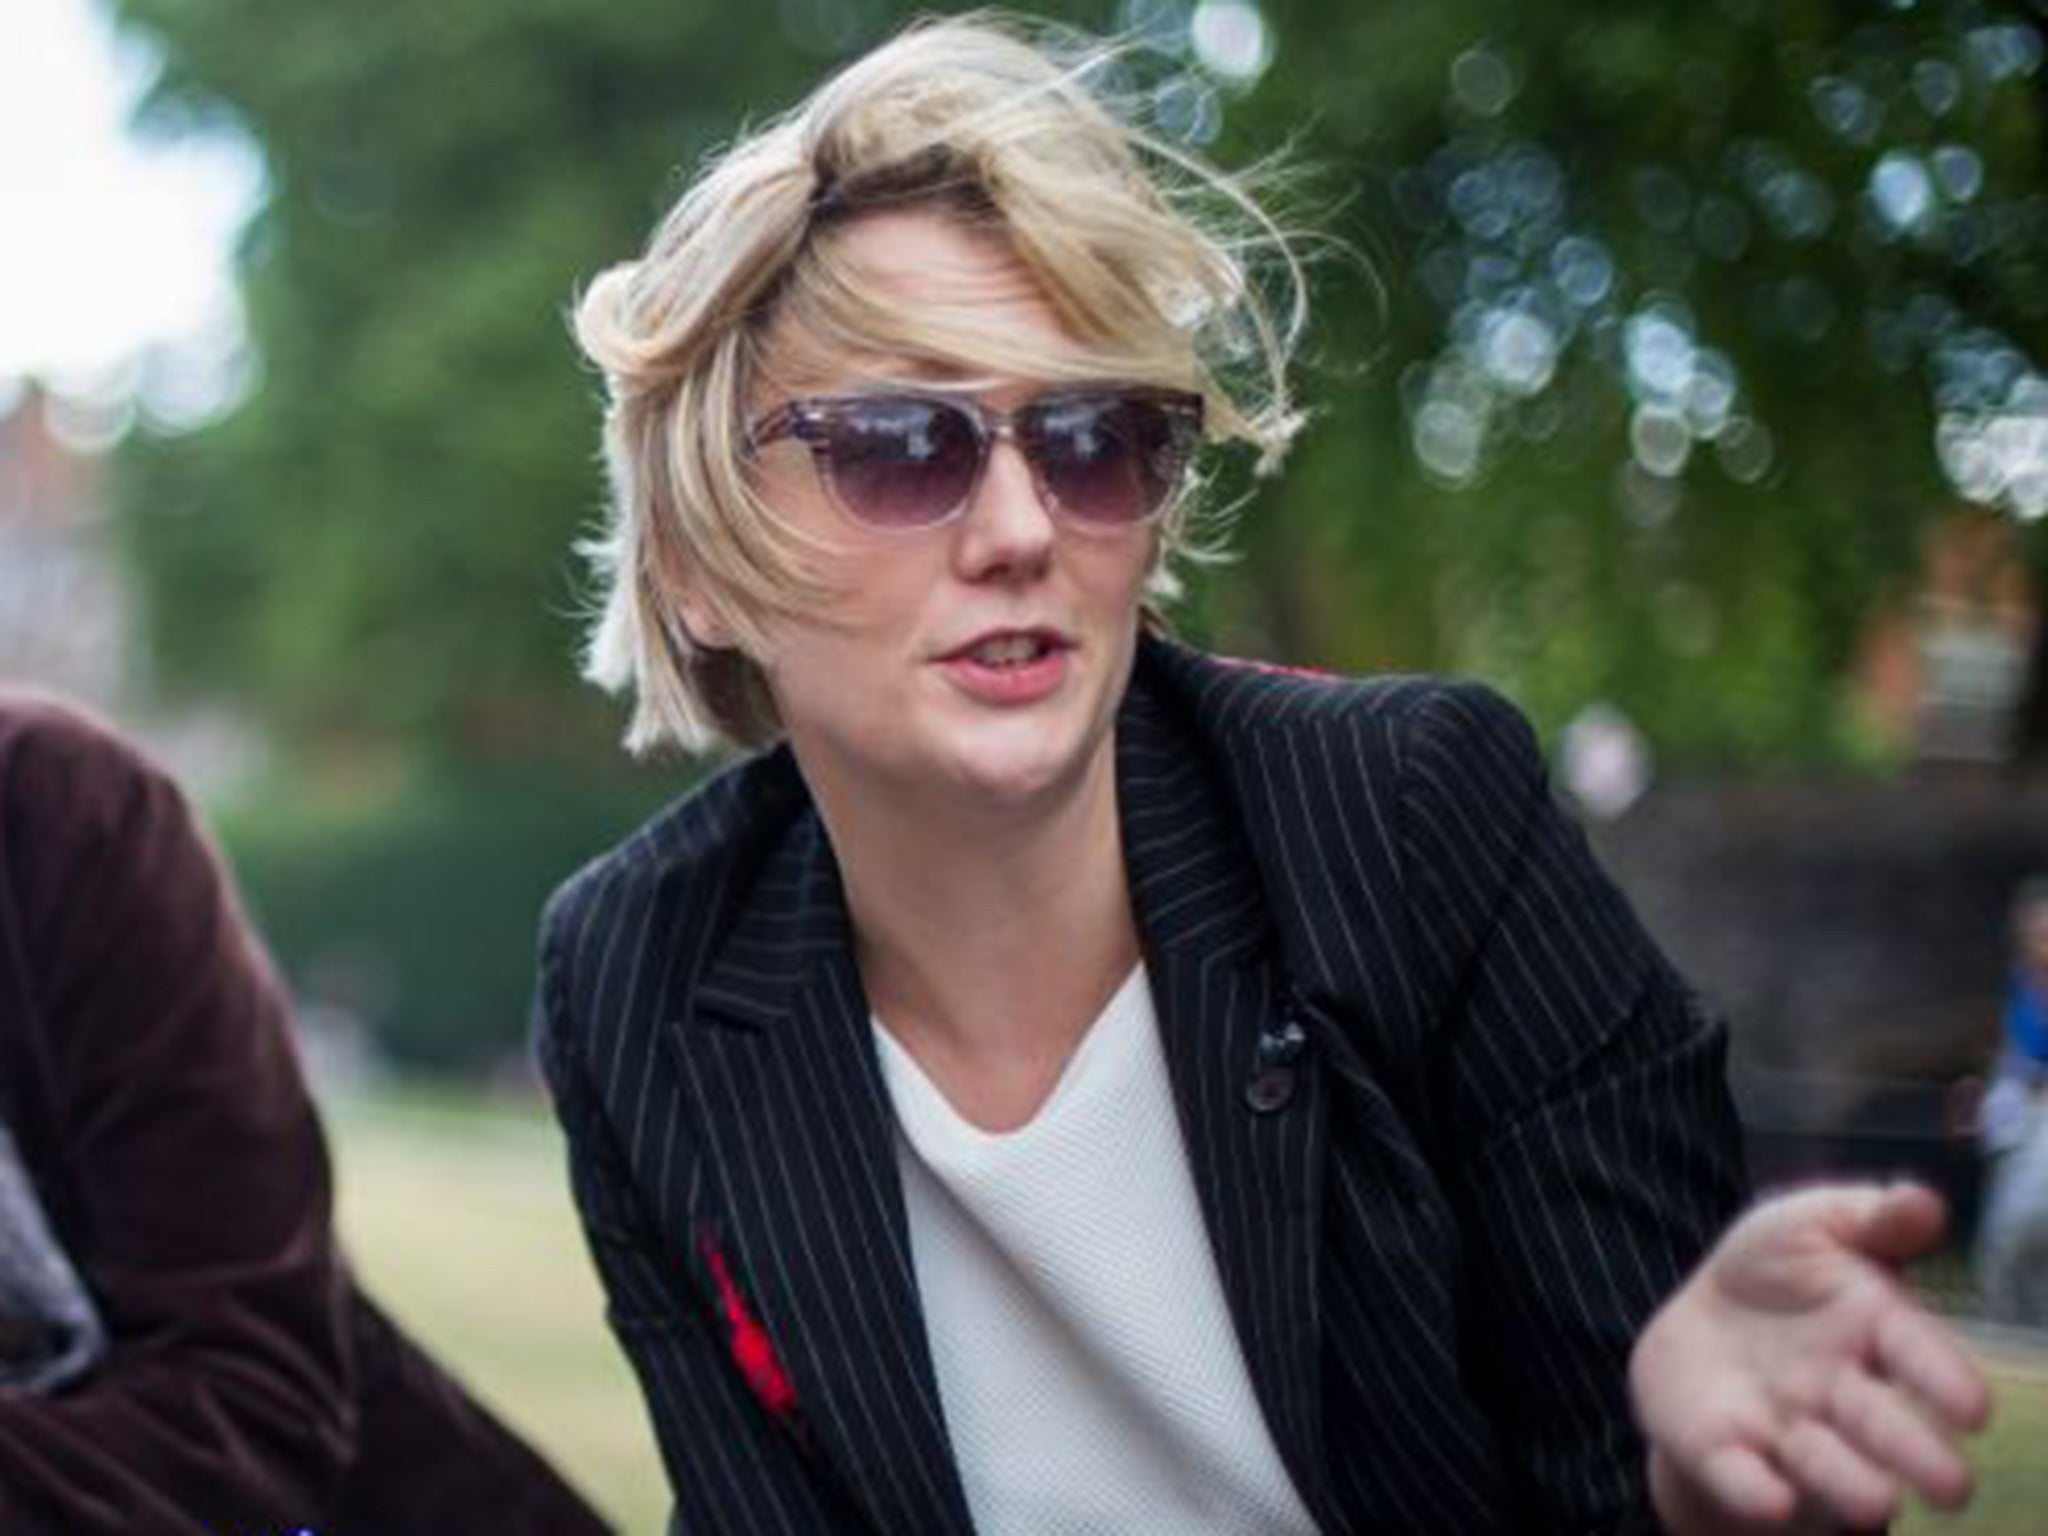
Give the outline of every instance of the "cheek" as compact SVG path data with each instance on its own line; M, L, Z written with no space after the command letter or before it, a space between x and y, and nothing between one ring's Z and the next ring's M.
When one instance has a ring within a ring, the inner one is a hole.
M800 619L784 619L769 627L755 658L777 699L809 702L812 712L870 692L881 667L889 636L887 626L876 621L863 598L848 594L833 603L833 622L828 624Z
M1082 577L1088 588L1104 606L1122 605L1131 608L1133 620L1154 565L1159 544L1157 534L1149 534L1141 541L1133 540L1129 548L1111 543L1088 551L1082 569Z

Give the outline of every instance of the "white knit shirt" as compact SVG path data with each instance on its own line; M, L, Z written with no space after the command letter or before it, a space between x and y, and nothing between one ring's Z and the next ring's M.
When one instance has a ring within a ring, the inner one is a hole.
M984 1536L1104 1536L1125 1532L1230 1533L1234 1536L1292 1536L1315 1531L1267 1431L1233 1328L1182 1141L1149 987L1141 964L1093 1023L1037 1116L1012 1132L991 1134L962 1119L880 1021L875 1022L884 1074L894 1104L914 1259L947 1425L977 1529Z

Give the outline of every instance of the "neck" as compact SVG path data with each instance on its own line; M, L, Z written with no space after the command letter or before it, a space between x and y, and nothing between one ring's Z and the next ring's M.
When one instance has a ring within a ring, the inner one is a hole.
M1012 1109L1051 1084L1072 1048L1138 959L1139 945L1128 893L1118 820L1113 753L1105 749L1079 782L1044 803L946 813L928 802L910 807L869 796L856 807L818 799L842 872L864 985L877 1016L935 1077L947 1082L957 1103L976 1097L967 1080L1008 1084L999 1094Z

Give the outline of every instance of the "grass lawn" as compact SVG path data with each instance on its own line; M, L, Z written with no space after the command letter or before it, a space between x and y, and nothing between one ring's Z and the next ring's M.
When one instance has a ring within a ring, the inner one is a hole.
M1966 1536L2038 1536L2048 1528L2048 1354L2036 1351L2024 1357L2001 1349L1981 1351L1990 1369L1997 1398L1992 1426L1973 1448L1972 1459L1978 1469L1979 1494L1965 1514L1944 1517L1917 1509L1894 1528L1904 1536Z
M630 1536L655 1536L666 1518L667 1493L635 1383L602 1322L600 1292L577 1230L554 1127L541 1111L500 1108L458 1096L390 1090L329 1105L328 1118L336 1148L341 1225L360 1274L376 1295L500 1414L523 1431ZM2000 1398L1996 1421L1975 1451L1981 1490L1971 1512L1956 1518L1913 1512L1895 1528L1907 1536L2035 1536L2048 1529L2048 1371L2042 1361L1993 1350L1988 1356Z
M456 1098L383 1091L327 1106L328 1125L335 1145L340 1226L363 1283L502 1417L515 1426L629 1536L661 1532L667 1511L666 1488L637 1386L603 1322L600 1290L575 1221L555 1127L541 1112L510 1111Z

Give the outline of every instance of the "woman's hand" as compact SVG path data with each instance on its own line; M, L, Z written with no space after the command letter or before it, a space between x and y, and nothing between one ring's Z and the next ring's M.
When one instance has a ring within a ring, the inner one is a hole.
M1651 1483L1659 1514L1670 1530L1692 1536L1881 1525L1895 1515L1907 1490L1940 1508L1959 1508L1971 1496L1971 1472L1953 1441L1982 1427L1990 1411L1987 1383L1947 1326L1922 1309L1898 1274L1898 1265L1938 1243L1946 1216L1940 1198L1918 1186L1825 1186L1766 1201L1743 1216L1652 1321L1634 1350L1630 1375L1637 1414L1652 1444Z

